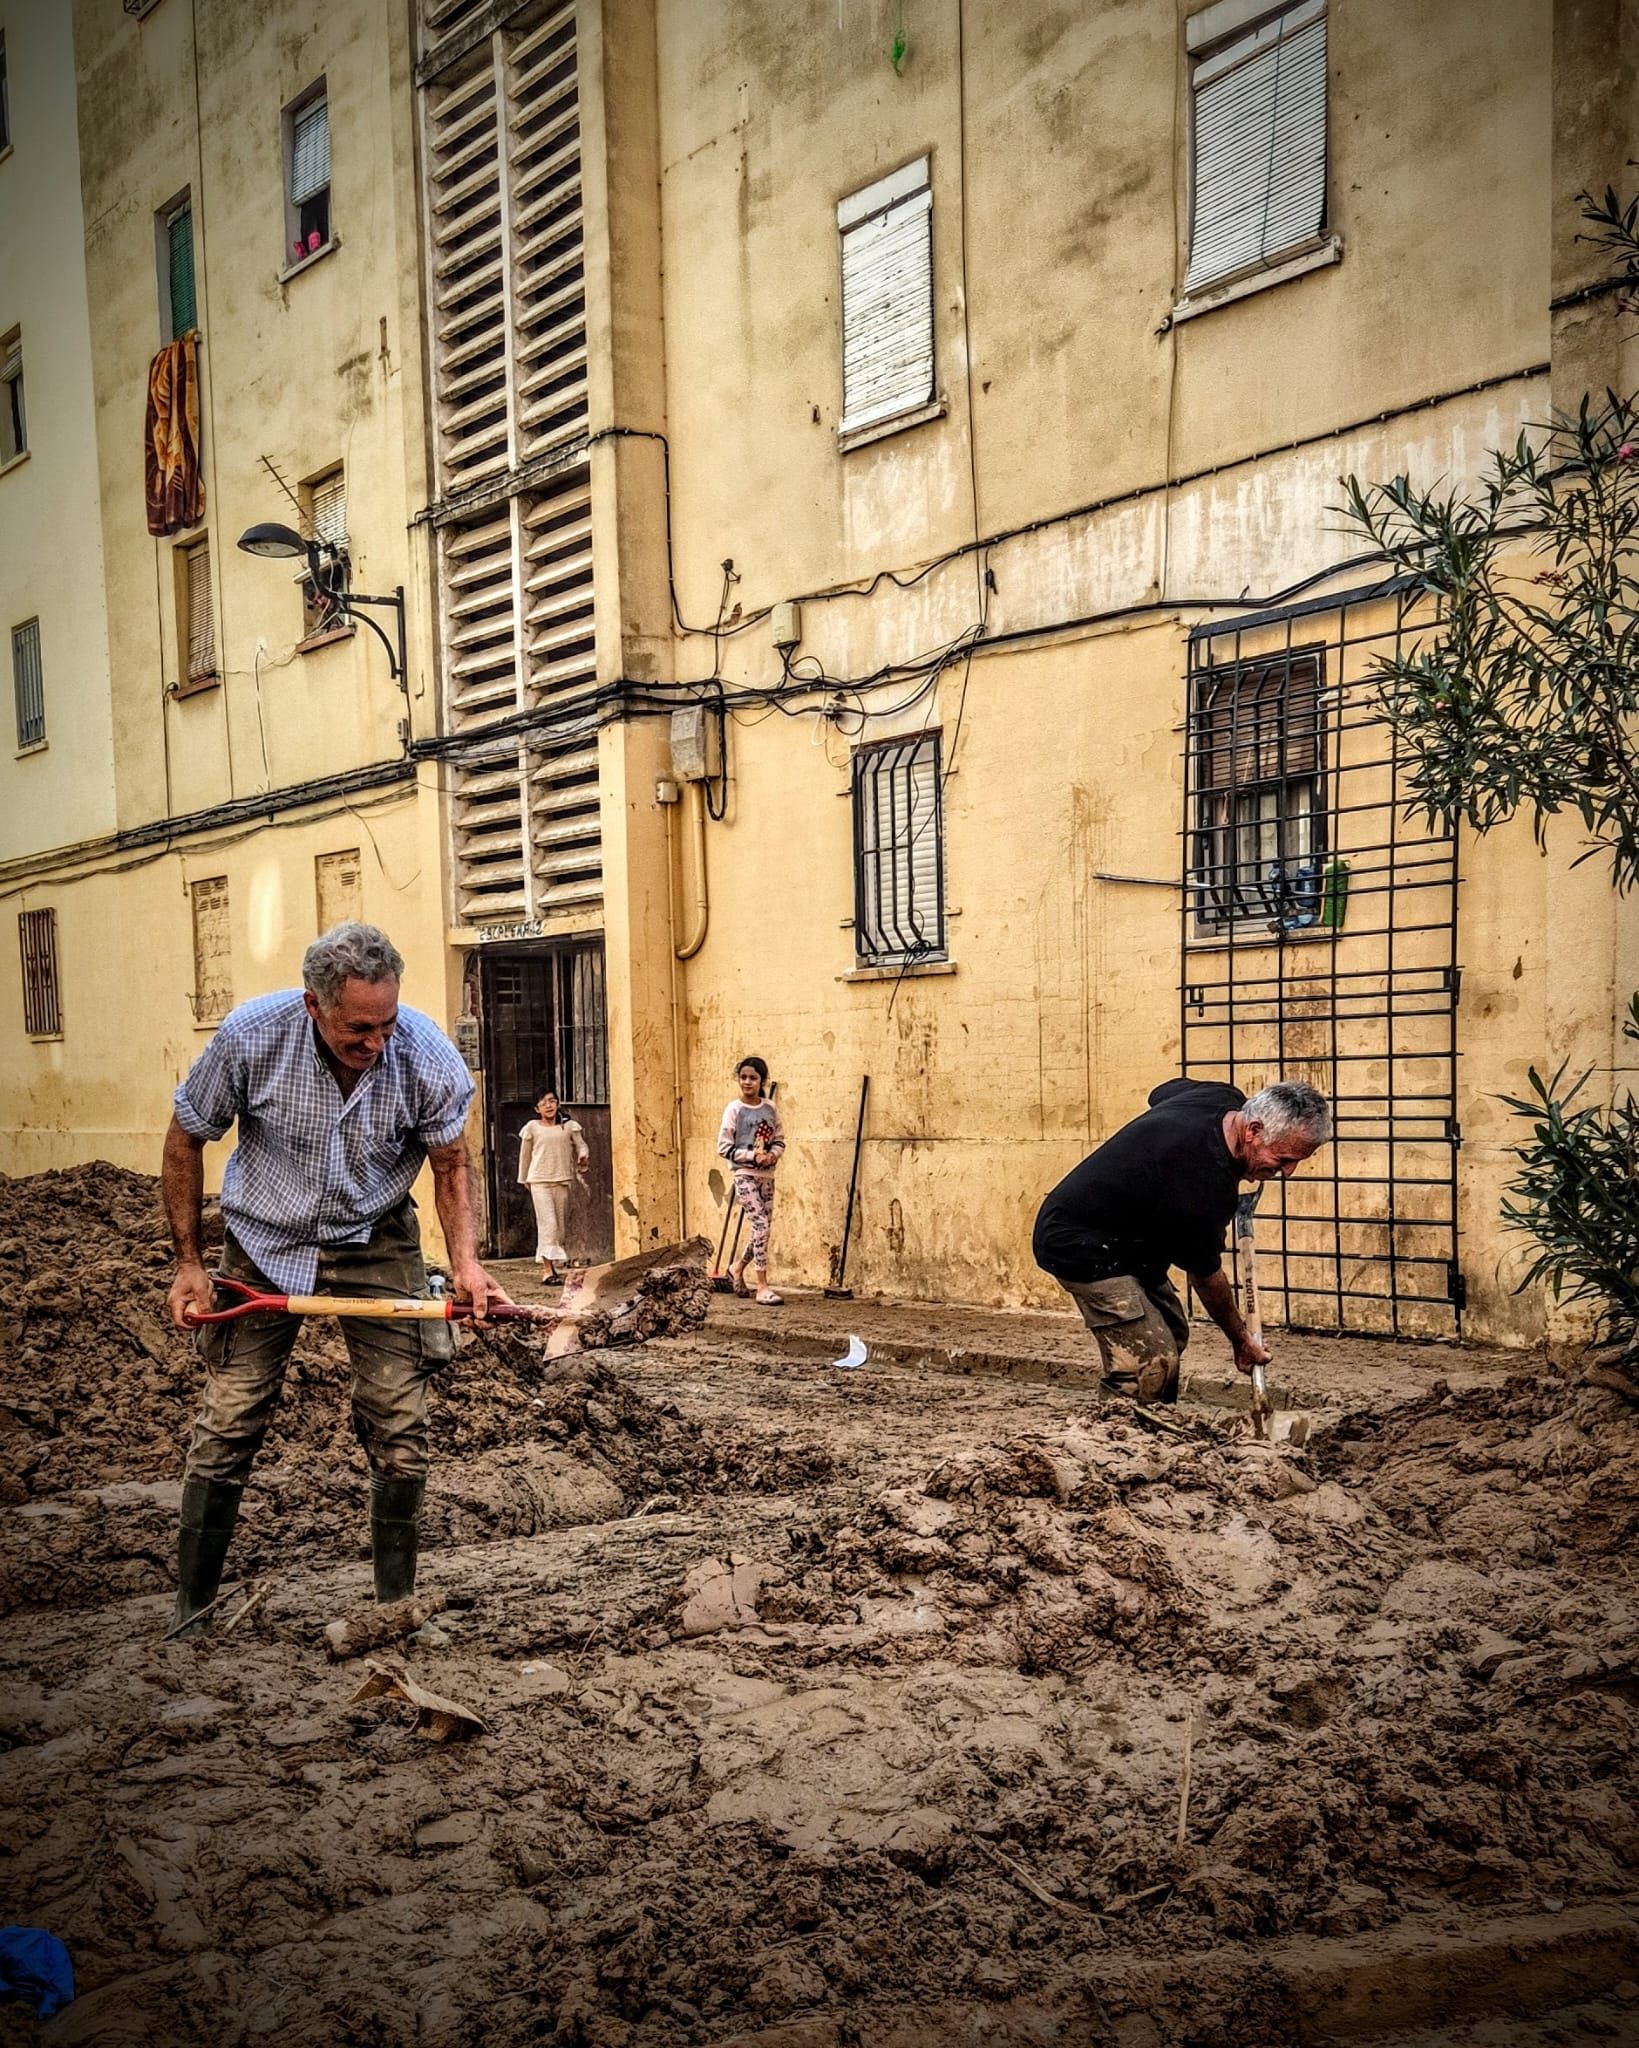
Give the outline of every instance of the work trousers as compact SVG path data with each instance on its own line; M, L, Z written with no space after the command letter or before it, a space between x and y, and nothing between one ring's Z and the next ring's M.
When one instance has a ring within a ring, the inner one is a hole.
M1143 1402L1175 1402L1178 1394L1180 1357L1189 1339L1189 1322L1178 1294L1166 1276L1150 1283L1130 1274L1086 1282L1061 1280L1097 1342L1112 1390L1133 1393Z
M565 1246L565 1230L571 1189L567 1182L529 1182L527 1187L534 1206L537 1228L536 1261L544 1263L567 1264L568 1256Z
M201 1325L195 1345L206 1367L205 1385L186 1460L187 1478L244 1484L279 1402L289 1356L304 1318L266 1311L225 1323ZM449 1322L340 1319L352 1370L352 1421L374 1474L395 1480L423 1477L427 1468L426 1388L429 1375L455 1355L454 1332ZM322 1250L315 1291L342 1296L425 1296L427 1280L414 1204L408 1199L378 1221L366 1243ZM259 1288L276 1291L228 1232L219 1263L222 1274ZM214 1305L232 1305L224 1295Z

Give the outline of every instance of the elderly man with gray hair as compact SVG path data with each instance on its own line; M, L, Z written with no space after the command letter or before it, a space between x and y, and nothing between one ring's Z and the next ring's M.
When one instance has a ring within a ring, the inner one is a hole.
M507 1299L476 1258L471 1167L462 1136L475 1085L454 1046L431 1019L398 1003L403 959L379 928L347 921L316 939L303 958L303 988L254 998L230 1012L176 1091L163 1157L163 1189L178 1262L168 1301L175 1323L215 1305L201 1253L202 1150L238 1122L238 1141L223 1173L223 1275L259 1288L289 1294L426 1295L427 1281L411 1188L424 1161L429 1161L456 1294L477 1311ZM187 1455L182 1504L176 1624L185 1624L215 1599L245 1484L279 1398L300 1319L271 1311L197 1329L196 1342L207 1372L203 1398ZM343 1326L353 1372L352 1415L371 1468L371 1542L377 1600L396 1600L414 1589L419 1518L427 1464L426 1381L454 1352L448 1322L350 1319Z
M1105 1366L1104 1388L1147 1404L1177 1399L1180 1355L1189 1338L1189 1322L1168 1270L1180 1267L1233 1348L1237 1369L1248 1374L1269 1355L1247 1330L1222 1264L1225 1231L1234 1216L1241 1181L1286 1178L1332 1134L1326 1100L1308 1084L1276 1080L1248 1099L1230 1084L1176 1078L1151 1092L1148 1111L1119 1130L1052 1190L1039 1210L1032 1243L1036 1262L1067 1290L1098 1343Z

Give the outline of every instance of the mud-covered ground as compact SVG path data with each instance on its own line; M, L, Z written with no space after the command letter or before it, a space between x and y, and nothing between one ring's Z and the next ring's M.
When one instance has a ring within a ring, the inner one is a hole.
M352 1698L384 1653L332 1663L323 1628L368 1601L362 1459L345 1425L345 1370L323 1342L293 1372L284 1420L249 1492L229 1575L263 1597L242 1622L199 1642L162 1642L192 1359L161 1323L165 1256L150 1182L82 1175L0 1185L0 1269L14 1313L0 1331L0 1917L55 1930L73 1950L81 1996L45 2028L0 2007L0 2041L692 2045L792 2048L1046 2042L1239 2048L1361 2037L1412 2048L1639 2038L1632 1910L1639 1857L1635 1415L1616 1393L1449 1353L1403 1354L1385 1374L1362 1342L1303 1346L1305 1385L1335 1390L1337 1409L1301 1449L1252 1444L1233 1411L1197 1407L1185 1436L1149 1434L1082 1385L873 1361L847 1373L736 1304L699 1335L547 1365L525 1339L473 1345L437 1389L423 1589L450 1603L397 1652L409 1678L483 1717L486 1732L442 1745L419 1737L403 1700ZM69 1235L40 1246L28 1232L47 1209L66 1212ZM29 1288L49 1268L79 1294Z

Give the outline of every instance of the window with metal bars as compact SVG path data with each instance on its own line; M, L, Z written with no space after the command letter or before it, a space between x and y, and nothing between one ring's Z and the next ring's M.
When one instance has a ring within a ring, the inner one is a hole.
M207 687L218 680L210 549L208 541L199 541L179 551L178 598L178 631L183 691Z
M898 965L947 957L940 733L932 732L855 749L853 757L852 790L856 959L861 966Z
M1325 0L1301 0L1210 43L1212 8L1189 23L1192 115L1190 244L1185 294L1252 272L1315 241L1324 231L1326 216L1327 39Z
M287 243L292 264L304 260L329 244L332 238L330 193L331 155L326 85L323 78L283 111Z
M198 324L191 197L185 192L156 216L156 244L159 267L162 337L167 343L197 328Z
M1249 920L1290 929L1319 923L1328 830L1326 790L1326 719L1321 651L1308 650L1202 671L1194 681L1189 725L1194 798L1191 885L1198 923L1207 930Z
M34 619L12 628L12 657L17 743L19 750L42 746L46 738L46 727L39 619Z
M55 909L49 908L19 913L18 924L21 957L24 1027L30 1037L48 1037L60 1035L62 1023L58 976Z
M0 467L21 458L28 450L27 427L24 393L23 355L20 329L14 329L0 339Z
M224 876L198 880L190 884L195 984L192 1004L197 1024L204 1025L220 1022L232 1007L231 980L231 952L228 879Z
M924 157L837 204L841 270L843 407L838 433L844 438L928 407L934 398L934 327L929 160Z

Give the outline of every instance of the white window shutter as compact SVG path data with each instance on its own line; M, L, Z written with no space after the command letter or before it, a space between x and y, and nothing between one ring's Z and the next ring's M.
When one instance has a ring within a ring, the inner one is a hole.
M311 490L311 518L312 536L315 541L339 547L345 546L348 539L345 478L344 472L338 471L315 482Z
M1324 229L1326 193L1326 18L1321 0L1309 0L1196 65L1194 84L1193 209L1185 293L1252 269L1317 236Z
M300 109L293 117L291 146L290 199L293 204L300 205L326 188L330 182L330 146L327 100L321 97Z
M844 404L840 431L846 433L923 406L934 397L934 329L930 191L926 158L839 205L841 244Z

